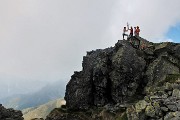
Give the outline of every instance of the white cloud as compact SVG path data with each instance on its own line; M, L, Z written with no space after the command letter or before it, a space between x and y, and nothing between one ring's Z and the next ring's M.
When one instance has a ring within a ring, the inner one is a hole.
M106 0L102 1L91 1L85 0L69 1L61 0L63 1L55 0L51 1L47 0L34 0L30 1L26 0L7 0L5 1L1 1L0 8L0 17L1 15L0 24L1 31L0 34L0 73L4 74L8 74L16 76L20 76L23 78L51 80L53 81L62 78L70 78L70 76L74 70L80 70L81 66L82 56L85 55L87 50L103 47L104 44L103 37L109 25L111 17L111 10L114 3L110 1Z
M169 38L160 38L162 39L158 39L154 42L156 43L165 42L175 42L171 39Z
M166 1L168 0L120 0L118 4L114 7L114 12L112 22L112 31L116 36L116 38L121 36L121 34L118 34L118 30L124 26L122 25L126 25L127 20L131 25L135 26L138 25L141 27L141 35L151 41L157 41L158 39L162 39L170 27L174 25L180 21L180 12L178 12L180 9L180 1L178 0Z
M54 81L63 78L70 78L74 70L81 70L81 63L83 55L85 55L87 50L89 50L108 47L114 45L118 39L122 39L122 29L127 21L134 26L139 24L141 31L141 35L151 41L156 41L164 38L164 35L170 26L174 25L180 21L180 0L174 0L171 1L163 0L87 0L15 0L1 0L0 5L0 73L20 77L25 80L28 79Z

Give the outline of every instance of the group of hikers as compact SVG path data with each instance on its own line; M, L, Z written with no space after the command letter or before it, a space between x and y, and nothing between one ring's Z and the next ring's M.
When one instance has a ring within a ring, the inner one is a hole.
M135 48L140 49L145 49L146 47L145 43L143 42L145 41L140 40L140 37L139 36L140 30L139 26L135 27L134 26L134 30L132 26L129 28L129 24L127 22L127 27L124 27L123 32L123 40L125 40L125 36L127 36L127 39ZM126 33L129 31L129 34Z
M139 36L140 30L139 26L135 27L134 26L134 31L132 25L130 29L128 24L127 23L127 27L128 28L124 27L123 32L123 40L126 38L124 38L126 35L128 39L129 38L133 36L133 33L135 36ZM128 36L127 32L130 31L129 35Z

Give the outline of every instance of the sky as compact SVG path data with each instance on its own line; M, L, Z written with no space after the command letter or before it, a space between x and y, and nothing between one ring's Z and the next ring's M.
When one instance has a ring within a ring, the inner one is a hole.
M180 16L180 0L173 0L169 1L165 0L92 0L0 0L0 80L1 82L0 89L4 87L4 89L11 84L17 84L18 82L19 87L31 88L32 86L39 87L50 82L54 82L58 80L69 81L70 78L74 71L80 71L82 68L82 58L86 55L86 51L104 48L113 46L120 39L122 39L122 30L125 25L126 27L127 22L132 26L139 26L141 30L140 35L150 41L156 42L167 41L180 42ZM16 91L16 88L12 87L9 91L22 92L22 90Z
M175 42L180 43L180 23L178 23L174 26L171 26L168 30L168 32L166 34L166 38L168 38L174 41Z

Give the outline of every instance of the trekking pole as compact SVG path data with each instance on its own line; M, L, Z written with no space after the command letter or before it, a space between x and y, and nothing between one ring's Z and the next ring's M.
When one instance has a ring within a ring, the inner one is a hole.
M129 23L127 21L127 27L129 31Z

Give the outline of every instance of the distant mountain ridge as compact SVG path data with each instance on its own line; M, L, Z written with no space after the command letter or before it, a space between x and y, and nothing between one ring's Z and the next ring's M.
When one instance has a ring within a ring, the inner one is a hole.
M61 81L57 81L59 82L56 82L52 84L47 85L38 91L31 94L26 94L14 95L10 97L5 98L0 100L0 104L1 102L5 107L9 108L13 108L19 110L25 109L26 108L38 106L46 103L52 100L58 99L59 98L63 98L65 90L65 85Z
M0 89L1 87L0 94L0 99L4 99L3 98L11 96L17 94L25 94L35 92L39 90L43 87L48 83L47 81L37 80L28 79L16 77L17 76L5 75L0 73L0 82L1 80Z

